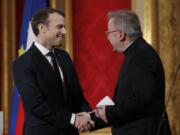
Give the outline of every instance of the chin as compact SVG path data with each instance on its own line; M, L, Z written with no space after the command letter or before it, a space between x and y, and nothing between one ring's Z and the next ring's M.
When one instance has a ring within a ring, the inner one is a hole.
M122 49L114 48L113 47L113 51L122 53L124 51Z
M54 44L53 47L61 47L61 46L60 42L59 44Z
M118 50L118 52L123 53L124 51L125 50L122 49Z
M113 46L113 51L117 51L118 53L118 48L114 47Z

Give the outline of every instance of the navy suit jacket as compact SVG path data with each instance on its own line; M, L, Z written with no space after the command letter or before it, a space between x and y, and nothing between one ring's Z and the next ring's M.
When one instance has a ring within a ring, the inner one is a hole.
M48 61L38 49L35 45L31 45L33 46L24 54L15 60L13 64L13 71L15 84L17 87L22 98L24 109L25 114L24 129L24 135L77 135L78 132L70 123L72 112L90 111L90 107L84 97L72 62L69 56L65 51L58 49L54 49L58 61L61 65L63 71L64 79L66 86L66 90L63 89L62 84L58 84L55 73L54 74L53 69Z
M128 47L124 53L125 54L125 58L117 83L113 99L115 103L115 106L106 106L106 114L108 122L108 125L112 125L112 134L115 135L156 135L157 129L159 125L162 113L165 107L165 80L163 67L160 58L153 48L142 38L138 38ZM163 126L164 130L161 130L160 135L170 135L170 130L168 120L166 115L163 122ZM103 125L103 122L92 115L92 116L96 123L97 128Z

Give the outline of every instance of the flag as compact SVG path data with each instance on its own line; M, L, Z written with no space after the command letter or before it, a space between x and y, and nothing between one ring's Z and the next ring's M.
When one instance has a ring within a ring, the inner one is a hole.
M29 48L34 40L35 40L35 36L32 31L31 24L30 26L30 21L32 17L38 10L42 8L47 7L47 1L45 0L25 0L24 4L24 8L22 22L20 37L19 49L18 54L20 55L24 53L25 51L25 50L29 49ZM23 130L24 114L23 107L22 103L21 98L18 92L18 90L15 85L14 87L13 94L11 104L10 120L9 127L9 135L23 135Z
M72 2L73 38L73 53L75 66L78 73L81 84L84 90L85 97L87 98L93 109L96 105L103 97L108 96L112 98L118 77L124 57L122 54L118 53L112 51L112 47L107 39L105 32L107 29L107 15L108 11L123 9L123 8L127 9L131 9L131 0L73 0Z

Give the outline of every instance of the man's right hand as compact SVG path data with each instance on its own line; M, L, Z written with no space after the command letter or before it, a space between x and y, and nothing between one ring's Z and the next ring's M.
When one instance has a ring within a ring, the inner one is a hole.
M85 112L80 112L82 113L75 114L75 121L74 125L80 132L83 131L89 131L93 126L94 128L94 121L92 121L89 113Z

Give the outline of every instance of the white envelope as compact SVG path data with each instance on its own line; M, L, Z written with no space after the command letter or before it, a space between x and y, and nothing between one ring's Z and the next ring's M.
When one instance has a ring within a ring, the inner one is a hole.
M105 96L104 98L100 100L96 106L97 108L102 106L106 106L109 105L107 106L111 105L115 105L115 104L109 96Z

